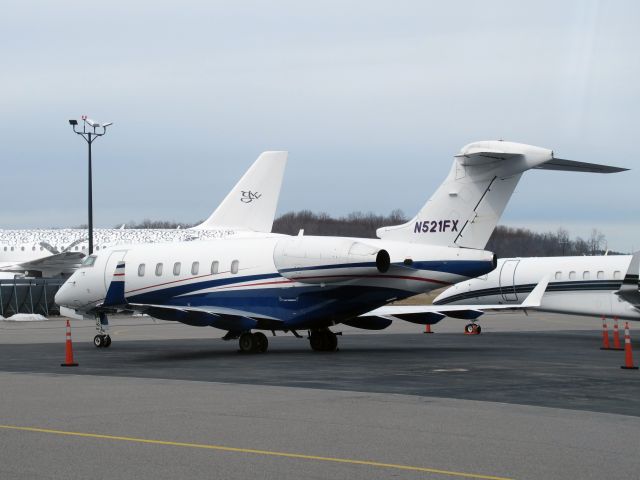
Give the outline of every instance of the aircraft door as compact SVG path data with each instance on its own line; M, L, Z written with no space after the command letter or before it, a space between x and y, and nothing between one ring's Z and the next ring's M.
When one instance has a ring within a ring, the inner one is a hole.
M503 264L500 273L500 287L502 299L509 302L514 302L518 300L518 298L515 287L515 273L520 260L506 260Z
M119 261L123 260L128 250L117 250L111 252L106 264L104 273L104 277L105 289L108 289L110 283L113 277L113 274Z

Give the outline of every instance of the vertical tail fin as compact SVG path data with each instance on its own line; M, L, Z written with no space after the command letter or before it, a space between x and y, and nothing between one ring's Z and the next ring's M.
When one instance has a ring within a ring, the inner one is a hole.
M480 249L484 248L514 191L522 174L531 168L606 173L620 171L624 169L567 160L556 160L549 149L511 142L497 141L486 141L468 144L456 155L449 175L416 216L406 224L377 229L378 238L445 246L455 246Z
M262 232L270 232L274 221L279 196L288 155L286 151L269 151L262 153L208 219L193 229L214 229L225 227Z

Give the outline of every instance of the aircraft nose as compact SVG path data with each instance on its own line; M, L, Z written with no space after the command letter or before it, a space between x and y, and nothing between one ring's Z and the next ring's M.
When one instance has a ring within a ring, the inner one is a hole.
M74 290L75 282L70 282L68 279L60 288L55 295L54 300L57 305L67 307L71 307L75 296L73 290Z

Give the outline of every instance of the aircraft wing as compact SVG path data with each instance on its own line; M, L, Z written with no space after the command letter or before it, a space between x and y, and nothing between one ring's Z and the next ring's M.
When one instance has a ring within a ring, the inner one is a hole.
M636 251L633 255L629 266L619 291L614 292L624 300L632 305L636 308L640 308L639 274L640 266L640 251Z
M3 267L0 271L13 272L38 271L42 271L43 275L50 270L55 272L66 271L70 272L74 270L78 267L85 255L83 252L74 252L66 251L64 252L42 257L32 260Z
M384 306L362 315L353 321L353 326L357 326L359 318L375 317L389 320L398 319L418 324L430 324L435 323L446 316L463 319L474 320L488 311L521 310L534 309L541 306L541 301L549 281L548 277L544 277L521 304L472 305L396 305ZM367 321L362 321L363 325Z
M175 321L195 326L210 326L229 331L245 331L253 328L266 329L281 329L282 321L275 318L251 312L221 307L197 307L162 305L128 303L121 308L140 312L159 319Z

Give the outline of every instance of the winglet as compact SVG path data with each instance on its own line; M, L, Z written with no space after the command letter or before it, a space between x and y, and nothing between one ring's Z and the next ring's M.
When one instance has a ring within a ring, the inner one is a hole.
M525 308L529 308L540 307L542 298L545 292L549 282L548 276L544 276L540 281L521 304L521 307Z
M615 293L628 302L635 306L640 304L639 278L640 260L640 251L636 251L633 255L620 289Z
M225 227L258 232L270 232L274 221L285 168L287 162L288 152L284 151L268 151L263 152L208 219L193 228L198 229L214 229Z
M125 287L125 262L122 261L118 263L113 275L112 281L109 285L105 299L102 305L104 307L118 306L126 304L126 300L124 295Z

